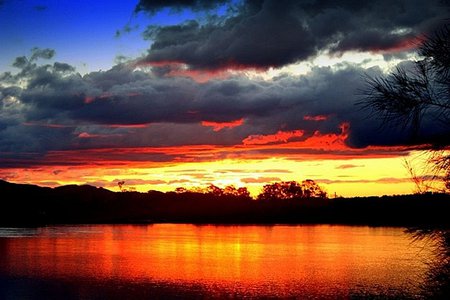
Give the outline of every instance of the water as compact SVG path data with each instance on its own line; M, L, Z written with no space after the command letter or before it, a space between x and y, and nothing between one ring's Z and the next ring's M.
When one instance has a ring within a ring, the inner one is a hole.
M64 299L209 298L235 298L288 297L318 299L328 298L387 297L419 297L419 287L427 270L426 262L433 258L431 248L423 241L414 242L401 228L334 226L202 226L178 224L138 225L61 226L30 229L0 228L0 299Z

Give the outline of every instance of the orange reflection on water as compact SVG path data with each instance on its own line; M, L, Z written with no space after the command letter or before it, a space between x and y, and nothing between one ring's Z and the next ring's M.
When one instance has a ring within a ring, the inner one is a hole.
M225 289L242 289L258 295L291 295L296 291L323 295L332 293L337 289L343 291L358 289L412 290L426 270L424 262L432 257L431 249L419 241L413 244L402 228L380 228L337 226L205 226L162 224L160 225L138 226L121 225L117 226L51 227L39 229L35 236L15 238L0 238L1 251L0 270L6 270L11 274L17 276L56 278L92 278L96 280L117 279L132 282L169 282L177 284L193 283L208 286L218 286Z

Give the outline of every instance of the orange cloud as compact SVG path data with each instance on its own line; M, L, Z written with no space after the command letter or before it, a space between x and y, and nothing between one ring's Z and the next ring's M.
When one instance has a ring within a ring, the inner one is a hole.
M237 120L228 122L220 122L202 121L201 124L202 126L209 127L213 127L213 130L217 132L225 128L233 128L239 126L243 124L244 120L243 118Z
M336 169L349 169L354 168L363 167L363 165L347 164L344 164L337 166Z
M98 148L94 149L50 151L43 157L36 159L24 157L18 158L8 157L7 152L0 160L3 165L12 167L24 165L33 166L70 166L121 167L125 166L130 167L156 167L187 162L210 162L228 159L258 160L276 157L299 161L312 160L367 158L375 158L403 156L414 150L426 149L427 145L413 147L405 146L372 146L364 148L351 148L345 143L350 129L348 123L343 123L340 133L321 134L318 130L311 136L301 140L295 140L303 135L303 131L279 132L273 135L250 136L242 144L231 146L209 145L208 144L159 147ZM96 135L81 131L78 138L89 138L96 137Z
M258 177L256 178L242 178L241 181L242 182L246 184L253 183L268 183L277 181L281 181L282 180L278 177Z
M298 142L298 147L303 148L319 149L338 150L345 149L349 149L345 142L348 136L350 127L349 123L343 123L340 125L341 133L339 134L322 134L318 131L314 132L312 136L303 141Z
M242 141L244 145L261 145L282 142L286 143L289 140L300 137L304 135L304 131L302 130L296 130L292 131L279 131L275 134L269 135L251 135L246 138Z
M318 179L314 180L318 183L329 184L333 184L350 183L355 184L376 183L391 184L406 183L411 182L411 178L400 178L386 177L388 178L368 179L355 179L343 180L337 179L339 180L323 179Z

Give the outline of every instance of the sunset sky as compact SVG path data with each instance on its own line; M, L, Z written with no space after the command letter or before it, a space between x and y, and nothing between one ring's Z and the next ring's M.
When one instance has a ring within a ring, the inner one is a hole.
M318 1L313 0L209 1L197 0L85 1L28 1L0 0L0 179L16 182L53 186L64 184L89 184L117 191L119 181L140 191L155 190L168 191L180 187L205 186L209 184L247 186L256 195L264 184L276 181L314 179L329 193L345 196L412 193L415 189L404 163L405 159L420 167L425 156L422 151L427 148L425 141L417 140L412 145L407 132L387 125L356 104L361 97L365 76L384 76L399 65L408 68L412 61L419 59L415 51L422 38L444 24L449 14L448 0L430 0ZM438 130L425 122L424 133Z

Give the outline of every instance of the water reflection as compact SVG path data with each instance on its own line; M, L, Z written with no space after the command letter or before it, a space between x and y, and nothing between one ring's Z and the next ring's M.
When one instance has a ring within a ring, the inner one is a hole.
M174 293L182 298L201 295L215 297L242 297L278 296L345 297L354 295L417 296L421 278L426 271L424 262L432 258L432 253L421 240L411 244L411 238L400 228L381 228L333 226L206 226L163 224L144 226L68 226L41 228L34 234L25 234L19 238L16 231L14 238L0 235L0 276L9 285L2 287L14 295L17 278L34 282L64 282L79 292L80 279L84 286L92 286L92 293L103 289L112 293L120 286L130 295L130 286L134 292L152 291L163 295Z
M431 299L450 299L450 230L447 228L409 228L408 232L414 239L424 241L428 244L428 248L432 248L435 254L435 259L428 261L428 270L425 276L425 281L423 287L423 292L424 298Z

